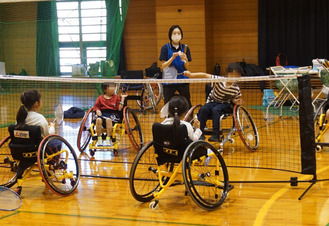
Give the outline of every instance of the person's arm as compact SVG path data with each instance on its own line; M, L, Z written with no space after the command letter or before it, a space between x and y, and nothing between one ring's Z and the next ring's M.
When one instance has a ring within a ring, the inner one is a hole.
M97 116L101 116L102 114L100 110L100 103L101 105L100 100L100 96L99 96L96 101L94 106L94 110Z
M180 54L178 52L174 52L171 58L168 59L170 60L165 61L161 61L161 63L160 67L162 70L167 67L171 65L172 61Z
M245 102L241 99L233 99L232 102L233 104L237 105L241 105Z
M184 71L183 74L184 72L184 76L186 76L190 78L211 78L212 76L212 75L207 73L201 72L192 73L189 71Z
M121 96L121 102L120 100L118 111L121 111L124 105L125 98L129 95L126 93L122 93Z
M187 50L181 53L183 54L180 54L181 59L184 63L184 66L186 70L189 70L190 63L188 63L192 60L190 50L188 46L186 44L185 46L185 50Z

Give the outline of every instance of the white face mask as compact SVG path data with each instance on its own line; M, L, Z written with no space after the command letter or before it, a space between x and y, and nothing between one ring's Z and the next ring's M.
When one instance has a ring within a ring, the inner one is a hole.
M172 35L172 41L176 43L180 43L179 42L181 39L181 35Z

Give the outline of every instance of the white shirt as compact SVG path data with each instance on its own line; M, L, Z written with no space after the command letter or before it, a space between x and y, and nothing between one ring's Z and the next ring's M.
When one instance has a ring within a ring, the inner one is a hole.
M26 118L25 123L27 125L36 126L40 126L41 129L41 133L43 137L47 136L50 134L49 130L49 126L47 121L45 117L41 114L38 113L34 111L28 111L28 114Z
M199 139L202 134L202 132L198 127L194 132L194 130L191 124L185 121L181 120L180 119L180 124L184 124L186 126L189 138L193 141L195 141ZM167 124L165 125L173 124L174 118L172 117L168 118L167 118L160 124Z

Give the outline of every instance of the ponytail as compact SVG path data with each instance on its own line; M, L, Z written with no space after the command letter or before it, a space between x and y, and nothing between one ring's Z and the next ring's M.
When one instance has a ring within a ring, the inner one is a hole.
M180 123L180 117L178 115L178 110L176 106L174 109L174 115L173 119L174 117L173 126L173 130L174 134L176 132L178 127L179 127Z
M32 109L33 105L37 102L40 102L41 97L40 93L36 90L32 90L22 93L21 97L20 98L22 104L19 109L16 116L16 124L15 128L17 129L21 129L24 127L26 118L28 114L28 111Z
M25 105L21 105L19 109L16 117L16 121L17 123L15 127L17 129L21 129L23 128L25 124L25 120L27 116L28 112L27 112L25 107L23 106Z
M174 118L173 125L173 131L174 133L177 131L180 124L180 117L188 111L188 103L185 97L181 96L176 96L172 97L169 103L168 109L169 113L169 117L170 116Z

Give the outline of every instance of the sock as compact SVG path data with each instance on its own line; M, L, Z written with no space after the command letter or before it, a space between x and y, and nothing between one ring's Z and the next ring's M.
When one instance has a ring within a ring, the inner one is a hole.
M110 137L109 138L107 135L106 140L111 140Z
M102 140L102 136L98 136L98 140Z

